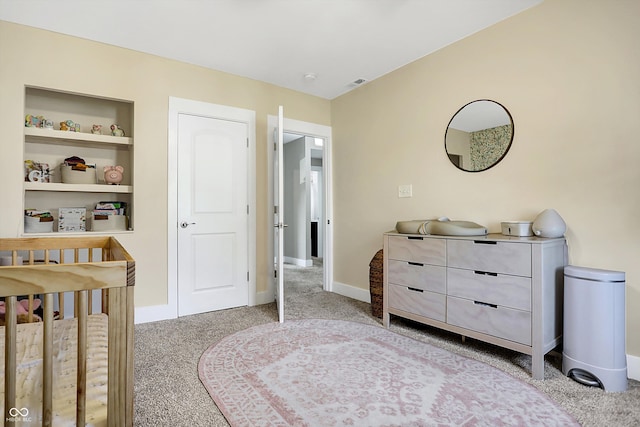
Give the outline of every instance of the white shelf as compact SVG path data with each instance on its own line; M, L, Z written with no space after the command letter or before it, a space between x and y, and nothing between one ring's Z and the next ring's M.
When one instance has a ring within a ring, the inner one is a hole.
M76 184L54 183L24 182L24 189L27 191L40 191L63 192L74 192L97 193L122 193L131 194L133 191L133 187L129 185L118 185L96 184Z
M133 138L129 137L118 137L110 135L102 135L79 132L64 131L40 128L29 127L25 127L24 133L27 140L33 142L60 144L68 144L83 145L115 147L119 146L123 147L133 146Z

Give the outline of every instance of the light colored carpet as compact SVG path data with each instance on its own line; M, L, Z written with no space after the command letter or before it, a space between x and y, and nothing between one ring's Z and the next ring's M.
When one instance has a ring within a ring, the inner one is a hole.
M277 322L277 306L273 303L254 307L244 307L184 317L178 319L135 325L135 413L134 424L138 426L186 426L223 427L229 425L205 389L198 376L198 361L205 350L225 337L253 326ZM531 380L529 356L469 339L463 343L458 335L394 318L390 330L467 357L487 363L537 388L559 404L585 427L622 426L637 427L640 423L640 382L629 380L629 390L623 393L607 393L597 388L586 387L564 376L561 371L561 356L550 354L545 359L545 381ZM370 305L339 295L322 291L321 282L321 268L317 263L312 269L288 266L285 275L286 320L314 318L348 320L381 327L381 321L371 316Z
M559 426L577 425L576 421L542 392L493 367L387 330L381 327L346 321L305 319L256 326L226 337L205 351L199 363L200 378L214 400L232 426L387 426Z

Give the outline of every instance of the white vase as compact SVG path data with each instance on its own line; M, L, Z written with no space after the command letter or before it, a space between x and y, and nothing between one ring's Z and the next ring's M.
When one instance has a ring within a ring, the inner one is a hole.
M560 215L553 209L546 209L539 214L535 219L532 225L532 230L535 235L539 237L552 238L562 237L566 230L566 224Z

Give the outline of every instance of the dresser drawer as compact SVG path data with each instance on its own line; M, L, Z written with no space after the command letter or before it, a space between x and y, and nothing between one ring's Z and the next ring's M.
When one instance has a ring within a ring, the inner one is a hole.
M531 345L531 312L525 311L499 306L490 306L466 299L449 296L447 299L447 323L453 325L472 330L526 345Z
M402 285L419 289L442 293L446 293L446 280L447 274L446 267L412 262L393 260L389 260L388 269L389 267L388 280L390 284Z
M389 236L389 242L388 246L389 254L389 259L407 261L444 266L446 262L446 240L442 239L426 238L410 236Z
M464 298L527 311L531 311L531 278L518 276L491 273L491 274L470 270L447 268L447 294L453 296Z
M443 322L445 321L446 296L443 294L420 290L415 289L404 286L390 284L388 288L389 293L388 298L388 303L390 308L404 311Z
M531 245L524 243L498 242L483 240L460 240L450 239L447 244L447 266L453 267L486 272L500 273L531 277Z

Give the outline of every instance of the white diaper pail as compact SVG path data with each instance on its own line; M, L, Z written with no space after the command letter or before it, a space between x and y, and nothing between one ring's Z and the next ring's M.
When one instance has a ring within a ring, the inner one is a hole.
M572 266L566 266L564 270L564 310L563 353L562 370L564 374L583 384L600 387L609 392L627 391L627 373L625 335L625 273L621 272Z

